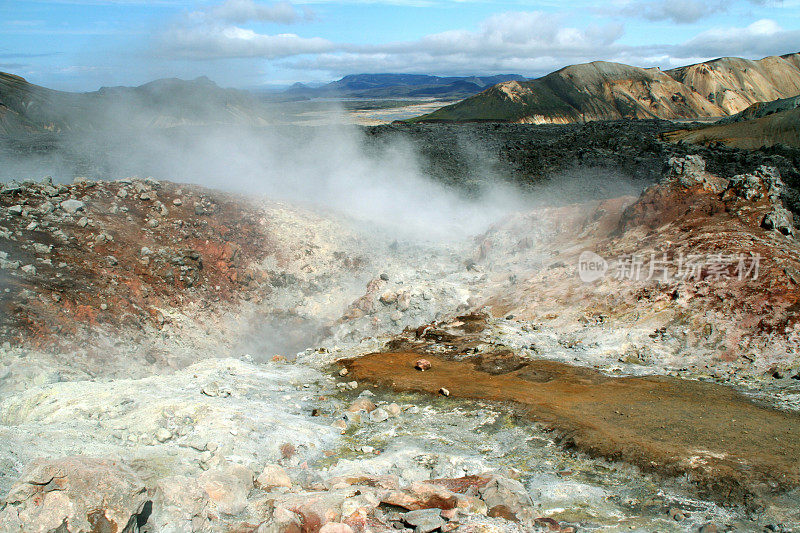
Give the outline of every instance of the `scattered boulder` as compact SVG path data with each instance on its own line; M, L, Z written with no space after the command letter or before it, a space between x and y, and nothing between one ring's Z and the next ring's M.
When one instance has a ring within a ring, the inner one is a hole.
M768 230L774 230L786 235L792 235L794 230L792 213L783 207L775 206L770 212L765 215L761 225L764 228Z
M261 473L256 480L255 484L257 488L264 490L270 490L283 487L289 489L292 487L292 482L290 478L283 468L278 465L271 464L265 466Z
M390 291L386 291L381 295L379 299L381 303L385 305L389 305L397 301L398 296L396 292Z
M80 211L84 210L85 206L84 202L74 199L69 199L64 201L59 204L62 209L66 212L70 214L74 214Z
M207 515L210 503L207 494L202 488L196 479L179 475L161 479L157 482L154 499L153 514L147 524L152 524L153 530L163 533L181 533L185 531L204 531L203 527L208 521Z
M533 518L533 501L522 483L516 480L505 477L498 476L493 478L490 482L479 490L479 494L482 499L490 509L496 508L503 505L502 512L516 517L520 522L529 523Z
M225 464L202 473L199 478L200 485L206 493L210 501L214 503L219 512L230 515L236 515L242 512L247 506L247 497L253 486L252 472L244 466L233 464Z
M402 413L402 409L397 403L393 403L388 405L385 409L389 416L394 417L398 416Z
M429 370L432 366L432 365L429 360L425 359L418 359L415 363L414 368L420 371L424 371Z
M445 521L440 514L440 509L434 508L411 511L403 514L402 519L405 524L415 528L415 533L429 533L438 529L444 525Z
M5 499L6 505L0 513L0 524L16 526L19 531L39 532L81 533L90 531L132 533L147 522L152 506L143 483L134 472L125 465L114 460L83 457L68 457L61 459L42 459L34 461L25 468L19 481L14 485Z
M370 420L373 422L383 422L389 418L389 414L385 409L381 408L375 408L370 414Z
M358 412L362 410L366 411L370 413L376 409L375 403L366 398L358 398L347 408L348 412L354 413Z

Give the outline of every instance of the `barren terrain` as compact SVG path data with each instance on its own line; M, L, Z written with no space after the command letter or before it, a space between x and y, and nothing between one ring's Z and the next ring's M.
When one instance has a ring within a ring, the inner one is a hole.
M476 234L404 234L337 210L147 178L5 183L0 191L0 278L3 309L0 356L0 531L221 531L589 531L790 530L798 526L800 363L797 358L800 263L792 210L794 154L664 145L656 137L665 125L655 122L629 126L617 123L524 130L525 126L455 130L434 125L366 129L365 151L400 138L419 148L433 175L470 196L482 167L496 177L521 173L563 183L564 196L546 195L541 178L525 190L526 208L503 214ZM581 276L586 251L607 263L593 280ZM475 139L486 139L483 167L462 158ZM690 256L704 259L681 271L678 262ZM625 258L640 258L639 270L624 269ZM611 172L639 178L610 181ZM431 364L424 372L414 368L420 358Z

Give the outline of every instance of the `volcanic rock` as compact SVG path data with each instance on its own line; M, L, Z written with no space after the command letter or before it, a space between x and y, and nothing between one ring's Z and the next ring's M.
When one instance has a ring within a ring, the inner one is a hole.
M67 533L76 533L88 531L116 531L131 533L147 521L151 506L144 484L127 466L111 460L82 457L69 457L62 459L40 459L28 465L20 479L5 498L6 506L0 513L0 525L12 531L15 526L21 531L63 531Z

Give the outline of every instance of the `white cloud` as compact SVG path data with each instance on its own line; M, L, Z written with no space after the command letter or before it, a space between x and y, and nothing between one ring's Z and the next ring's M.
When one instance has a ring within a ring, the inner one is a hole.
M602 26L592 26L582 29L563 25L563 17L540 12L508 12L491 16L482 23L478 31L454 30L430 35L415 41L365 47L366 52L385 53L414 56L415 61L427 56L436 58L440 61L458 61L467 54L477 68L484 64L496 64L500 62L536 62L543 57L557 57L573 58L593 56L598 49L605 49L617 41L623 33L623 25L613 24Z
M304 38L297 35L288 33L272 35L258 33L252 30L235 26L197 26L195 27L173 27L160 37L162 50L174 56L192 59L211 59L257 57L272 59L304 54L325 52L334 49L334 44L322 38Z
M209 16L217 20L237 24L241 24L250 21L263 21L283 23L292 23L313 18L313 12L307 8L300 10L289 2L285 1L270 4L258 3L253 0L226 0L224 3L209 10Z
M776 21L769 19L762 19L742 28L738 27L716 28L703 32L682 44L674 48L673 55L680 57L687 57L700 56L707 57L730 56L756 57L782 54L800 51L800 30L785 30Z
M529 76L539 76L567 65L598 60L613 61L646 67L651 66L671 67L705 60L724 55L735 55L754 58L800 50L800 31L787 31L772 19L759 20L743 28L717 28L700 33L681 44L663 44L631 45L623 43L624 25L617 23L602 25L579 25L567 14L556 14L537 11L500 12L487 18L474 30L456 29L427 35L415 40L361 45L343 42L334 42L318 37L302 37L293 33L268 34L247 27L246 20L290 21L297 12L291 4L257 4L250 0L228 0L217 7L191 14L161 33L158 54L167 57L216 60L228 58L249 58L274 60L274 67L316 72L325 77L360 72L405 72L410 73L463 74L518 73ZM684 0L689 3L672 5L678 11L661 14L688 20L695 16L687 6L695 0ZM654 0L646 0L650 7L667 5Z
M631 17L641 18L653 21L669 21L680 24L693 23L699 20L725 11L727 7L726 3L716 0L636 0L626 4L618 10L618 14Z

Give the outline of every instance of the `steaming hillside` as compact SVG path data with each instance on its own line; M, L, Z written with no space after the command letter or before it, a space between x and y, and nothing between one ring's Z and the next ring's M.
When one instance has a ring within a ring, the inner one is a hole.
M599 62L569 66L541 78L525 82L510 81L499 84L475 96L415 119L422 122L497 121L524 123L564 123L627 118L638 119L654 118L677 119L726 116L743 110L753 103L800 95L800 54L790 54L779 57L769 57L756 61L737 58L724 58L666 71L655 68L646 69L617 63Z
M265 108L255 97L244 91L221 88L204 76L191 81L175 79L158 80L136 87L113 87L87 93L71 93L52 90L29 83L24 78L0 72L0 134L13 135L29 133L100 130L111 124L133 128L153 127L161 128L183 125L231 124L252 125L266 124L268 115Z

